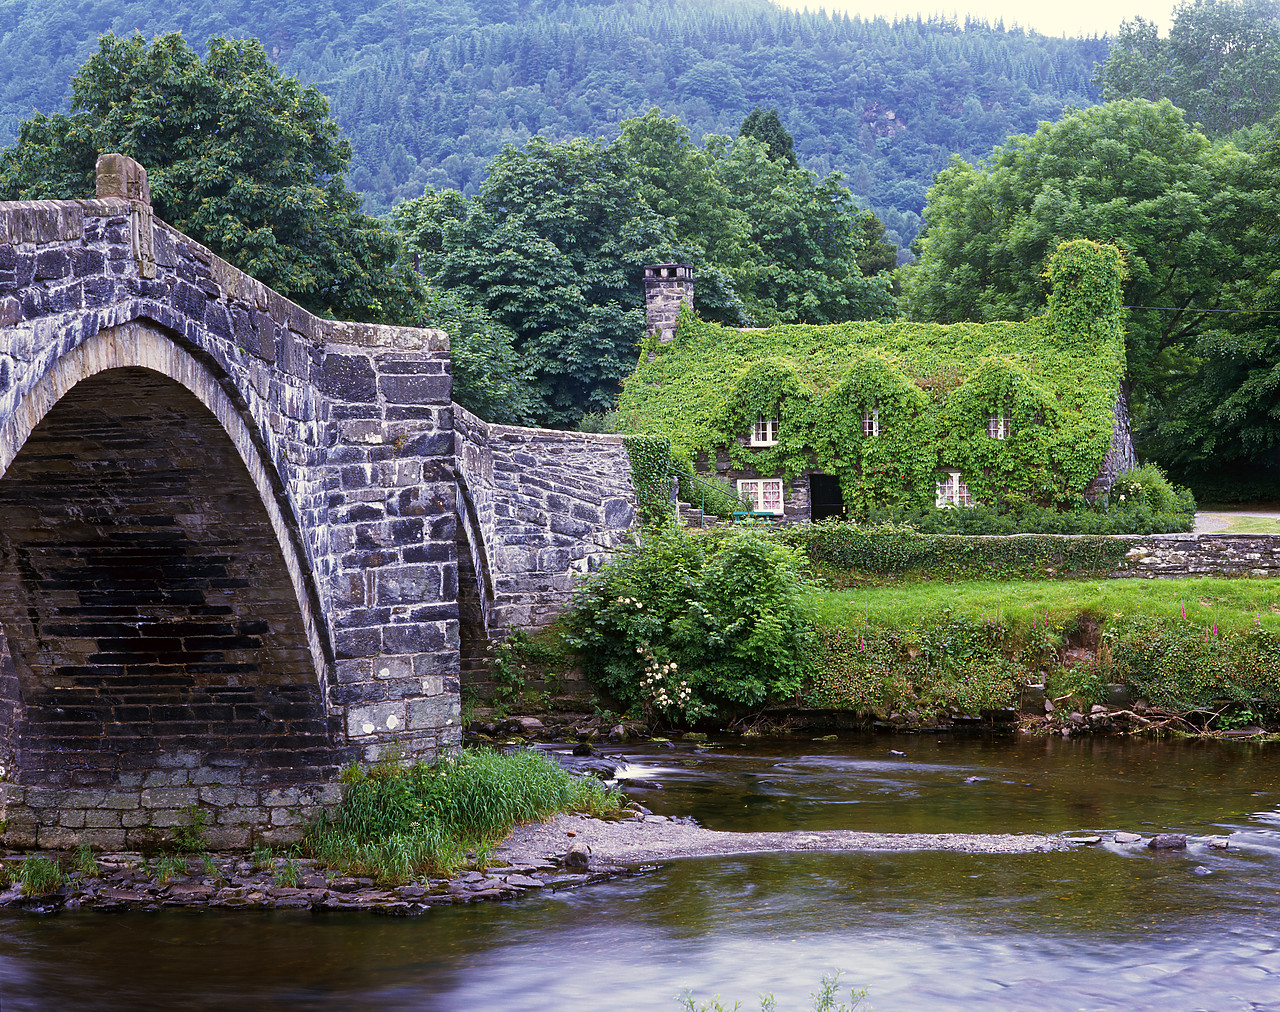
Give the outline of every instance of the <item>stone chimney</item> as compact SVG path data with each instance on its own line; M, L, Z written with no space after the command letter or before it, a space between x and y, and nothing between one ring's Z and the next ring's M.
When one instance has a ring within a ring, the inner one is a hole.
M150 207L151 201L146 170L141 164L126 155L115 153L105 153L98 158L96 165L96 195L97 199L120 198L137 201Z
M691 266L679 264L644 266L645 305L646 309L646 338L657 334L659 342L666 343L673 339L682 303L693 309L693 283Z

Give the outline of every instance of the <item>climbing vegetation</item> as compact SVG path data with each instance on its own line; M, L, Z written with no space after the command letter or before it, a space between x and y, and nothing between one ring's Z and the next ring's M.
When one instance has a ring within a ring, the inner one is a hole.
M1083 240L1060 245L1046 272L1055 289L1048 312L1024 323L946 324L856 322L823 326L791 325L745 331L700 321L686 311L672 343L647 347L634 374L625 383L618 414L626 431L669 434L677 456L726 458L733 467L793 479L809 468L838 476L851 515L865 516L874 508L920 509L933 506L937 476L944 470L960 470L974 500L1003 507L1080 505L1110 446L1119 384L1125 370L1120 282L1124 263L1115 247ZM777 443L762 448L747 445L753 422L760 416L778 419Z

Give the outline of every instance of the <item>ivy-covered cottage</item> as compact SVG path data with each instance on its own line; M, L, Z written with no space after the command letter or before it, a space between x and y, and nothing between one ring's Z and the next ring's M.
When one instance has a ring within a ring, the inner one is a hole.
M687 269L667 264L645 269L651 315L638 368L625 382L619 410L627 431L670 435L676 459L726 479L756 510L789 520L816 519L871 507L946 508L982 503L1064 505L1098 497L1135 461L1125 402L1121 253L1113 246L1080 240L1061 244L1045 272L1051 290L1047 312L1028 321L980 324L858 323L738 330L698 320L680 305L691 305L692 281Z

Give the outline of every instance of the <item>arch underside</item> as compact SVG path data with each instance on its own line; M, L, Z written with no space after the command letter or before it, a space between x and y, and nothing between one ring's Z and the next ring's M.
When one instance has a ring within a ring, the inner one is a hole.
M223 423L182 384L147 368L119 366L80 379L36 424L0 480L0 621L12 660L0 659L0 709L9 708L10 778L22 783L52 786L137 786L163 769L205 770L205 783L284 783L324 780L344 761L338 719L327 716L314 636L270 511Z

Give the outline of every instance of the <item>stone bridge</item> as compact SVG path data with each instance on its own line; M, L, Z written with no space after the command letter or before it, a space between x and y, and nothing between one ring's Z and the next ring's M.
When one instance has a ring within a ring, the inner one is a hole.
M83 841L114 848L154 843L206 810L211 846L295 839L302 821L340 798L335 775L348 761L374 758L392 743L410 758L458 745L460 648L480 654L487 639L548 621L570 593L574 573L590 569L625 537L635 512L629 465L619 438L488 425L452 404L448 340L442 332L328 321L314 317L152 216L144 171L129 159L109 155L100 160L96 199L0 204L0 773L6 843L51 846Z

